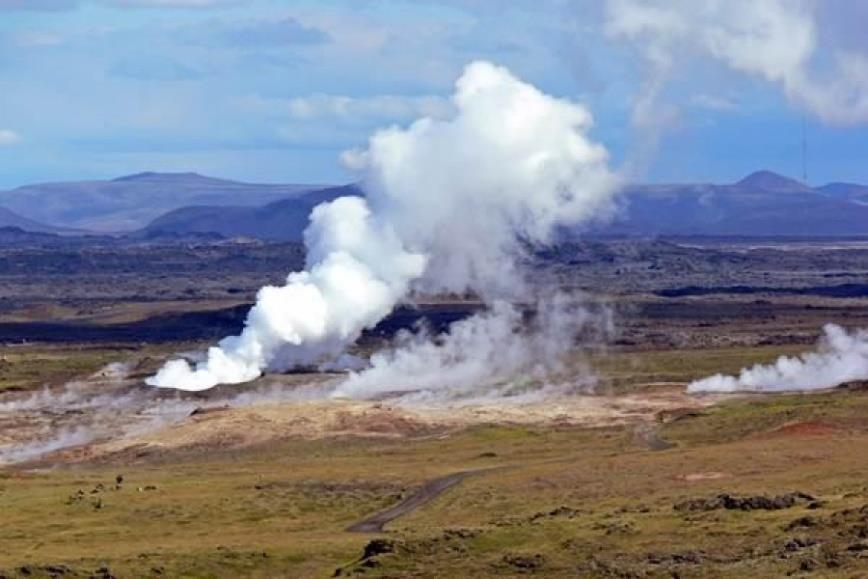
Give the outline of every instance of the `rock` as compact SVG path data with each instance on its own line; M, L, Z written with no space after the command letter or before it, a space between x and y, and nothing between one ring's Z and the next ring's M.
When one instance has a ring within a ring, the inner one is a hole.
M798 528L810 528L815 527L819 525L819 520L814 517L808 516L804 516L794 520L786 526L786 530L792 530Z
M480 533L474 530L468 529L448 529L443 532L443 538L446 540L456 539L463 540L472 538L478 535Z
M703 558L701 554L693 551L686 551L688 552L673 554L671 558L674 563L683 564L685 563L697 565L701 563Z
M383 554L395 552L397 546L396 542L390 539L379 538L371 540L365 547L362 558L367 559Z
M679 511L709 511L719 509L748 511L753 510L778 510L794 507L799 500L808 501L817 501L811 496L800 491L772 497L768 497L764 495L759 495L743 497L734 496L729 494L720 494L715 497L704 499L690 499L675 504L673 508Z
M805 548L810 547L817 543L812 539L794 538L786 542L783 549L787 552L795 552Z
M535 570L541 568L545 563L545 558L540 554L527 555L507 554L503 556L502 561L506 564L517 569L524 570Z
M99 568L92 574L91 573L90 579L118 579L111 571L108 567L104 566Z
M65 565L48 565L43 569L53 577L57 577L62 576L70 572L72 570Z
M198 407L194 408L194 410L190 412L189 416L199 416L213 413L226 411L230 409L230 407L228 404L215 407Z
M572 518L578 515L578 511L570 507L561 505L550 511L546 512L540 512L536 513L529 518L530 521L534 521L545 518L558 518L556 517Z

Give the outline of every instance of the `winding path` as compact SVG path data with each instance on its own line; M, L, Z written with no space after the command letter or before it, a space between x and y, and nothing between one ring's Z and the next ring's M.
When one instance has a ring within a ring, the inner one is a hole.
M431 480L410 496L394 506L355 523L345 529L349 532L372 533L382 532L384 525L398 518L415 510L433 500L450 488L457 485L467 478L497 469L498 467L493 468L458 472Z

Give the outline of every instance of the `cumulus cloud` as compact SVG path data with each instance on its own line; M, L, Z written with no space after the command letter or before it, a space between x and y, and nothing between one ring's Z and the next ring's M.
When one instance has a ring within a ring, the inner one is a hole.
M458 80L452 102L455 114L445 119L422 117L406 128L394 127L375 132L365 148L348 153L345 160L362 177L368 198L343 198L315 207L304 239L308 252L305 271L290 274L284 287L263 287L240 335L225 338L194 366L183 360L172 360L148 381L151 385L195 390L252 380L264 370L338 363L346 346L388 314L413 288L424 291L474 291L491 304L530 297L520 265L527 244L546 243L558 225L586 222L610 210L617 180L609 170L607 149L589 139L592 115L579 104L549 96L512 75L508 70L482 61L469 64ZM515 313L495 308L496 320L475 328L488 328L485 336L509 335ZM385 358L377 365L381 372L390 363ZM392 359L410 360L410 355Z
M608 37L632 41L651 66L648 84L640 100L656 101L664 82L681 57L700 54L724 64L731 69L776 84L790 101L831 124L847 124L868 122L868 59L862 54L836 45L834 37L825 37L821 52L814 3L797 0L677 0L666 2L654 0L608 0L605 29ZM816 72L822 63L826 69L823 73ZM655 107L645 107L645 114Z
M811 352L795 357L782 356L773 365L757 365L742 370L738 376L717 375L693 382L688 387L688 392L694 393L711 392L734 392L741 391L758 392L803 391L829 388L854 380L868 380L868 330L858 330L850 332L834 324L824 326L824 334L820 341L816 352Z
M20 142L21 138L17 132L7 129L0 129L0 146L7 146L16 144Z

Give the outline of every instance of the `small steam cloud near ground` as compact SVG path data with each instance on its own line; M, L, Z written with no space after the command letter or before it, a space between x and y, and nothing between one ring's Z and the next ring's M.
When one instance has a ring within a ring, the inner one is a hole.
M688 393L716 392L776 392L817 390L831 388L847 382L858 380L868 380L868 330L863 329L850 332L836 324L827 324L816 351L793 357L782 356L773 365L757 365L742 370L737 376L716 375L688 384Z
M533 320L525 320L521 310L508 302L496 301L488 311L453 324L447 334L433 337L424 332L399 335L396 347L373 354L368 369L350 375L349 379L338 385L331 396L337 398L369 399L384 396L396 397L398 402L476 402L494 397L516 399L555 391L559 393L585 391L594 385L594 374L587 368L570 366L566 359L568 353L576 348L576 336L581 335L584 343L602 343L613 333L613 326L608 310L594 311L562 294L538 300Z
M362 176L366 198L343 198L315 207L304 239L308 252L305 271L290 274L284 287L262 287L240 335L225 338L194 366L183 360L170 361L148 381L149 385L194 391L249 381L267 370L283 370L301 366L340 366L346 347L385 316L412 292L475 292L492 308L489 313L456 326L438 345L416 339L405 348L376 355L371 370L353 376L339 393L364 397L376 394L375 380L413 371L425 382L437 375L447 383L502 380L510 366L491 362L493 350L514 358L515 370L542 353L544 361L556 349L552 344L525 340L515 327L516 311L502 303L537 303L521 265L526 246L548 242L558 226L589 222L610 213L618 180L609 168L606 148L587 137L593 123L590 113L579 104L546 95L501 67L482 61L469 64L456 83L453 117L445 120L423 117L406 128L392 127L373 134L366 148L345 153L344 162Z
M236 391L228 395L203 399L194 394L164 391L140 387L138 380L129 377L129 365L111 364L93 376L68 383L58 388L44 388L36 392L0 394L0 466L35 459L53 452L105 440L117 440L146 433L184 421L199 407L239 407L279 402L323 399L330 390L314 383L300 385L290 388L267 386Z

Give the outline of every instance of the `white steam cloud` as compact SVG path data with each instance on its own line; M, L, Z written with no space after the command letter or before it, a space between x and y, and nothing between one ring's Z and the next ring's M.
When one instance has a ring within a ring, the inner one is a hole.
M423 291L474 291L487 301L528 299L531 294L520 269L521 257L527 244L548 242L556 226L586 222L609 213L617 180L609 169L607 149L587 138L593 119L583 106L547 95L513 76L509 71L486 62L471 63L458 80L452 102L455 112L449 119L421 118L406 128L393 127L375 133L366 148L345 153L345 163L362 174L367 198L342 198L315 208L304 239L309 251L305 271L289 275L286 286L261 288L241 335L225 338L194 366L182 360L169 361L148 384L196 391L220 384L251 381L266 370L333 363L358 336L386 316L413 289ZM374 359L373 374L353 377L343 392L358 395L367 390L361 385L386 367L410 368L415 349L405 354L384 354ZM491 315L476 321L478 332L505 335L500 323L512 328L515 311L497 306ZM440 349L434 363L450 365L449 355ZM461 344L463 324L451 338Z
M450 400L476 401L489 397L513 397L539 394L555 388L559 392L584 390L593 385L593 374L570 366L565 355L576 348L576 337L579 333L590 343L601 343L613 333L612 321L607 315L587 310L580 301L574 302L564 295L539 300L533 320L525 320L522 311L508 302L496 301L488 312L454 323L447 334L434 338L424 333L400 335L396 348L377 353L372 357L370 368L355 374L333 391L332 397L373 398L381 396L399 397L403 401L428 401L441 399L446 395Z
M857 330L851 333L833 323L824 326L824 334L819 343L817 351L794 357L781 357L772 365L758 365L742 370L738 376L717 375L693 382L688 387L688 393L749 391L758 392L804 391L831 388L850 381L868 380L868 330Z
M823 52L820 48L816 11L823 3L793 0L609 0L607 4L606 31L609 36L633 42L651 65L652 72L635 108L636 121L639 125L654 123L660 108L653 105L663 87L666 77L679 57L704 55L720 62L733 70L761 78L779 86L790 101L806 109L825 122L835 124L868 123L868 57L860 52L835 46L835 37L823 37ZM832 66L825 74L819 74L816 70L821 66Z

